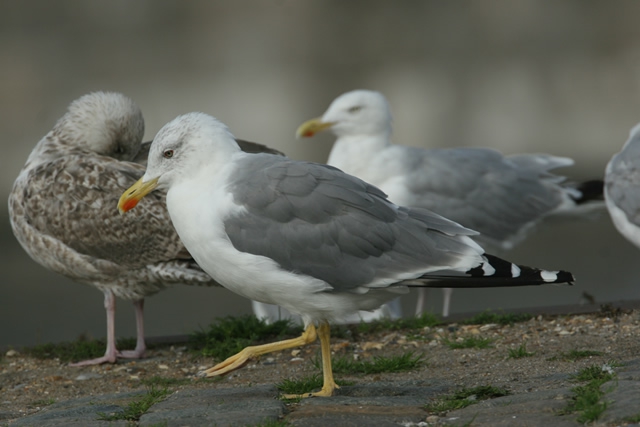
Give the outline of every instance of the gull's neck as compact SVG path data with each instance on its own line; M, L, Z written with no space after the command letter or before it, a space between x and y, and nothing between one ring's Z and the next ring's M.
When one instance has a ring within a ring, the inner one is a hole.
M216 214L222 206L218 203L211 204L207 202L210 198L222 197L223 193L219 190L224 187L226 175L224 168L219 170L211 169L202 169L196 173L192 173L186 176L182 176L173 183L168 190L166 199L167 207L175 228L189 250L189 244L198 246L198 239L202 234L206 222L213 222L213 218L218 218Z
M385 134L369 135L345 136L339 137L334 144L329 156L327 164L336 167L349 174L361 177L365 177L367 168L381 152L391 145L389 135Z

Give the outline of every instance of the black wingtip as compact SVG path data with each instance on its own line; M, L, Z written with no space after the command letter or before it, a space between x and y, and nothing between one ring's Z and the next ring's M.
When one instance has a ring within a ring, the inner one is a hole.
M265 153L278 155L285 156L285 154L277 150L267 146L263 144L253 142L239 139L236 139L236 141L240 147L242 151L249 153Z
M463 276L458 275L429 273L415 280L403 282L404 286L417 287L427 287L468 288L501 287L536 286L554 284L564 284L573 285L575 279L572 273L563 270L555 271L542 270L521 265L517 265L490 254L484 254L485 260L479 265L465 272Z
M575 279L572 273L563 270L557 271L548 271L521 265L517 265L493 255L485 254L486 262L466 272L472 277L503 278L521 281L528 281L546 283L569 283L574 281ZM494 270L490 274L485 271L487 264Z
M578 190L582 193L582 196L574 200L577 205L586 203L594 200L598 201L602 201L604 198L604 180L595 179L593 180L585 181L579 184L576 188Z
M556 273L557 275L557 279L556 277L555 283L567 283L571 285L572 285L575 280L575 278L572 273L565 271L560 270Z

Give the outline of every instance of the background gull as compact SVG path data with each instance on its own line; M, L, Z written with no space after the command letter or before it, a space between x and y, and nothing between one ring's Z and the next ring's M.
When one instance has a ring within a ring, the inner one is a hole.
M630 136L620 152L613 156L606 168L605 177L605 198L607 207L614 225L623 236L636 246L640 248L640 123L630 130Z
M164 194L159 192L148 198L134 214L122 218L114 207L122 191L143 174L145 167L131 161L142 158L146 161L148 145L141 145L144 131L144 121L141 111L133 101L118 93L95 92L81 97L70 105L68 111L36 146L16 180L9 198L10 219L14 234L27 253L40 264L77 281L94 286L104 293L107 318L107 348L103 357L78 363L84 365L116 361L117 357L141 358L145 351L143 312L144 298L174 284L211 285L217 284L198 267L180 241L171 224L165 205ZM133 301L136 315L137 341L135 350L119 352L115 347L115 296ZM266 150L262 145L239 141L245 148L255 151Z
M372 310L407 290L407 286L511 286L566 282L573 280L571 273L543 271L517 265L483 253L483 249L469 237L476 233L427 210L400 207L389 202L378 188L329 166L292 160L267 154L250 155L241 152L227 128L214 118L201 113L191 113L177 118L163 127L155 137L150 150L147 170L142 178L122 195L117 207L123 212L130 210L145 196L157 188L167 189L167 207L174 225L183 242L201 267L225 287L247 298L281 306L303 317L306 329L299 338L247 348L206 371L207 376L222 375L243 366L254 356L311 343L319 336L321 342L324 382L322 391L304 396L329 396L336 389L331 370L328 323L359 310Z
M308 137L329 128L337 137L327 163L377 186L387 194L390 200L400 205L427 208L480 233L475 239L483 245L500 250L510 249L524 238L529 231L542 220L552 215L569 214L581 215L595 209L602 208L602 181L589 181L578 186L565 183L565 178L551 173L552 169L573 165L572 159L544 154L524 154L505 156L495 150L482 148L424 149L391 143L392 118L387 101L381 93L368 90L356 90L343 94L334 100L322 117L310 120L301 125L296 132L297 137ZM451 289L444 289L443 315L447 316L449 312ZM426 290L421 289L416 310L417 315L423 311Z

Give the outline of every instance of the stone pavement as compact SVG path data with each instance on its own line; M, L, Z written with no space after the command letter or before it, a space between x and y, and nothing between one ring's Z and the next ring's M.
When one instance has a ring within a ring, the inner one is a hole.
M338 427L361 426L379 427L394 426L492 426L573 427L580 426L576 414L557 415L558 411L565 407L571 395L569 387L518 394L482 401L463 409L450 412L443 417L429 416L423 406L432 399L452 391L448 384L431 380L421 381L377 383L342 387L336 397L307 399L297 404L286 404L279 400L277 390L271 385L229 388L219 387L208 389L180 389L153 406L135 423L124 421L99 421L99 413L111 414L123 411L127 403L146 392L115 394L56 403L37 413L10 423L10 427L19 426L143 426L190 427L205 426L258 426L268 421L283 420L293 426L317 427L334 426ZM617 379L602 386L604 390L611 390L604 396L609 405L597 426L638 425L622 420L640 414L640 360L636 360L616 369ZM540 378L552 384L559 383L555 374L553 378Z

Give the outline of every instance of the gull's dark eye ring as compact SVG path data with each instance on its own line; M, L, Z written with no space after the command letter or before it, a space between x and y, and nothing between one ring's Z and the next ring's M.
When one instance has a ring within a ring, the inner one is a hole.
M360 106L352 106L354 107L350 107L348 110L349 113L355 113L361 110L363 108Z
M170 149L168 149L163 152L163 157L168 159L172 158L174 154L174 150Z

